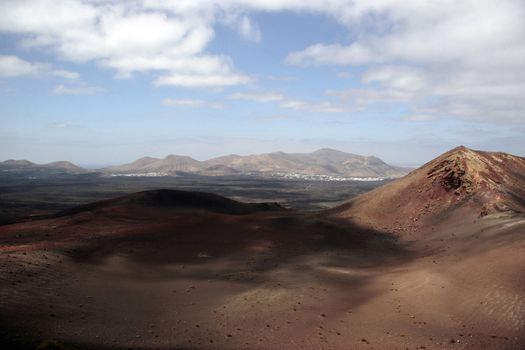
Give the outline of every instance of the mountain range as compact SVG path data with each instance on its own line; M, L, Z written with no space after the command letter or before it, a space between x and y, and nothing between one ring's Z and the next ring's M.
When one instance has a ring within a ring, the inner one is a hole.
M67 161L58 161L45 164L37 164L27 160L18 160L10 159L0 163L0 173L4 173L21 174L19 173L34 175L43 175L66 174L81 174L90 172L90 170L85 169Z
M400 177L407 173L406 169L389 165L377 157L371 156L363 156L325 148L309 153L290 153L278 152L244 156L232 154L200 162L188 156L170 155L162 159L147 157L141 158L131 163L120 166L106 168L102 171L116 174L143 173L155 173L169 175L173 175L180 172L195 173L203 175L224 175L247 174L267 175L278 174L323 175L345 177Z
M0 171L7 172L48 171L71 174L95 172L107 175L170 176L187 173L209 176L250 175L268 176L283 175L349 177L364 178L368 177L381 178L394 178L402 176L408 173L408 169L390 165L375 156L363 156L326 148L309 153L289 153L279 152L242 156L233 154L203 161L196 160L188 156L178 155L169 155L164 158L144 157L127 164L95 170L89 170L81 168L69 162L56 162L43 165L39 165L25 160L8 160L0 163Z

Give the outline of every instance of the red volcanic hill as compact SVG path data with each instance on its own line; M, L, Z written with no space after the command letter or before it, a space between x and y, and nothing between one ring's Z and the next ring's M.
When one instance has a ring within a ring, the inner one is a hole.
M343 218L350 218L355 221L377 229L393 231L404 231L438 223L461 209L461 214L478 217L496 213L508 213L525 212L525 158L515 156L508 154L477 151L460 146L436 158L402 178L360 196L330 211L333 216Z
M210 193L176 190L161 189L139 192L116 198L88 204L76 207L60 212L55 216L67 216L87 212L101 212L116 208L141 208L164 209L182 209L206 211L223 214L238 215L248 214L259 211L281 210L284 208L276 203L243 203L224 197Z

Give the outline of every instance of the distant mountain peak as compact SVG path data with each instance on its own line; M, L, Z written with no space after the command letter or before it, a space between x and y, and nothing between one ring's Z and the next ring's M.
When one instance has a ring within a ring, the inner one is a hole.
M86 172L88 171L68 161L56 161L46 164L42 165L42 167L53 169L60 169L73 173L81 173Z
M449 152L464 151L471 151L473 150L463 145L460 145L456 147L449 151Z
M69 174L76 174L87 173L88 171L68 161L57 161L46 164L38 164L25 160L17 160L11 159L0 163L0 169L9 173L35 177L42 176L60 175Z
M78 166L71 162L67 161L55 161L50 163L44 164L47 166L55 167L74 168L79 168Z
M136 161L156 161L160 159L158 158L157 158L149 156L145 156L140 158Z
M339 154L350 154L339 150L337 150L330 148L321 148L311 153L315 154L332 153Z
M35 166L36 164L30 161L26 160L19 160L13 159L9 159L1 163L2 164L8 166L15 166L24 167L31 166Z

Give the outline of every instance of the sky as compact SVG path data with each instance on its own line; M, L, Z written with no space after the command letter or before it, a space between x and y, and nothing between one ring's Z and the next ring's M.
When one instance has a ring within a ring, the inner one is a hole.
M277 151L308 152L327 147L364 155L375 155L395 165L418 165L458 145L525 156L525 2L521 0L308 0L15 0L0 0L0 159L27 159L40 163L66 159L81 165L121 164L145 156L188 155L200 160L227 154L251 154Z

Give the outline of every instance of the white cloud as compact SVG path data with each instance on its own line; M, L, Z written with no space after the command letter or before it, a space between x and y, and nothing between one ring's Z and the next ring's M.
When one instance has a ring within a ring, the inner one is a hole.
M184 1L179 2L163 1L94 1L64 0L59 2L51 0L22 0L0 2L0 32L19 34L21 44L29 49L45 49L55 53L60 59L79 63L94 62L103 67L114 69L118 78L129 77L136 72L153 72L156 76L154 83L158 85L174 85L188 87L209 87L239 85L251 81L251 77L236 71L228 57L208 54L205 51L215 34L212 26L217 16L215 7L200 1L197 5ZM257 25L248 20L242 20L240 28L242 34L253 40L260 40L260 34Z
M7 77L12 77L32 75L36 75L40 70L39 66L31 63L27 61L21 59L15 56L0 56L0 76Z
M68 86L61 84L53 87L52 93L58 95L91 95L103 91L103 89L98 87L90 86L85 84L81 84L74 86Z
M56 54L58 59L79 63L91 62L115 70L117 78L128 78L139 72L153 72L155 85L171 85L189 87L221 87L250 83L254 78L236 70L228 57L208 53L207 48L215 36L214 25L220 22L226 23L236 29L243 38L256 42L260 41L262 36L260 28L247 14L256 11L279 11L286 10L325 13L340 13L340 8L346 6L344 0L318 0L314 1L284 0L272 1L254 0L205 0L201 1L187 0L119 0L19 0L15 1L0 1L0 33L16 34L20 44L28 49L43 49Z
M363 110L368 105L385 102L396 102L408 104L414 115L422 115L431 116L435 119L446 117L465 119L521 122L525 121L525 74L516 71L508 80L499 72L482 72L462 70L450 67L437 71L426 69L417 69L404 66L385 66L377 68L371 68L361 76L362 87L353 88L339 91L329 91L328 94L340 97L347 104L351 104Z
M245 100L265 103L266 102L272 102L284 100L285 96L279 93L265 92L248 92L246 93L236 93L229 96L230 99L239 100Z
M285 60L289 64L306 66L307 65L338 64L361 64L378 61L379 57L374 55L368 48L360 44L357 43L350 46L345 47L338 44L333 44L329 45L323 44L316 44L308 47L301 51L291 53Z
M348 42L316 43L296 52L289 53L286 63L299 66L340 65L361 66L365 72L360 78L364 87L340 92L361 106L382 101L396 101L408 104L414 114L473 119L523 121L525 117L525 7L523 0L443 0L437 1L399 0L311 0L201 0L85 0L18 0L0 2L0 33L16 34L20 44L29 49L45 49L63 60L82 63L92 62L115 71L117 77L124 78L137 73L151 73L155 85L214 88L245 84L254 80L250 75L237 70L229 57L206 51L215 36L214 24L225 23L237 30L242 37L257 42L261 40L261 29L249 16L255 11L288 11L329 15L349 29ZM18 72L31 72L34 68L21 65ZM300 104L288 101L285 105L299 108Z
M115 70L117 78L127 78L138 72L154 73L154 85L171 85L189 87L222 87L249 83L254 78L236 70L228 57L210 53L206 51L215 34L213 26L217 23L231 21L242 37L258 43L261 39L261 32L258 26L247 14L254 11L279 11L284 10L339 13L342 6L346 6L343 0L314 1L306 2L295 0L264 1L232 0L219 1L169 0L93 0L89 1L73 0L18 0L14 1L0 1L0 33L16 34L20 44L29 49L43 49L56 54L59 59L79 63L91 62Z
M426 87L426 83L424 75L417 69L405 66L381 66L377 68L370 69L362 75L362 80L364 84L377 83L388 86L397 91L412 92L416 92Z
M176 99L167 98L163 99L162 104L168 106L175 105L179 106L196 107L200 107L204 105L206 103L202 100L192 99Z
M80 75L78 73L60 69L56 69L58 70L53 70L52 69L51 74L55 76L60 77L67 79L73 80L74 79L78 79Z
M271 92L248 92L244 93L236 93L229 96L230 99L239 100L244 100L262 103L278 102L281 108L290 109L298 111L325 113L337 113L350 111L349 109L341 105L336 105L330 102L311 102L289 98L282 94Z
M188 87L204 87L225 86L229 86L248 83L251 79L247 76L236 74L201 74L173 73L157 78L154 82L155 85L174 85Z
M415 115L428 115L466 119L525 121L525 26L525 3L519 0L485 1L470 0L460 1L444 0L439 2L403 1L388 0L378 1L355 0L341 10L338 19L349 28L354 39L348 44L318 43L288 55L286 63L303 66L316 65L344 65L363 66L366 72L360 77L364 87L341 91L340 95L362 106L383 101L401 101L409 104Z
M367 105L382 102L412 102L417 103L425 97L421 92L430 88L429 83L423 73L417 69L406 66L382 66L369 69L360 76L362 85L363 86L339 91L328 91L328 94L340 97L345 103L353 105L361 109Z
M336 105L330 102L309 102L300 100L296 100L288 99L280 103L280 107L294 110L299 111L321 113L337 113L348 112L351 110L341 105Z
M261 38L261 33L259 28L257 24L251 21L247 16L243 16L239 22L238 25L238 29L240 34L244 39L258 43L260 42Z
M29 76L41 76L46 75L55 76L68 79L76 79L79 77L78 73L65 70L55 69L50 65L37 62L30 62L13 55L0 55L0 77L8 77L6 78Z
M182 106L195 108L202 107L206 107L217 110L221 110L227 107L225 104L217 102L207 102L203 100L195 99L180 99L164 98L161 103L166 106Z

